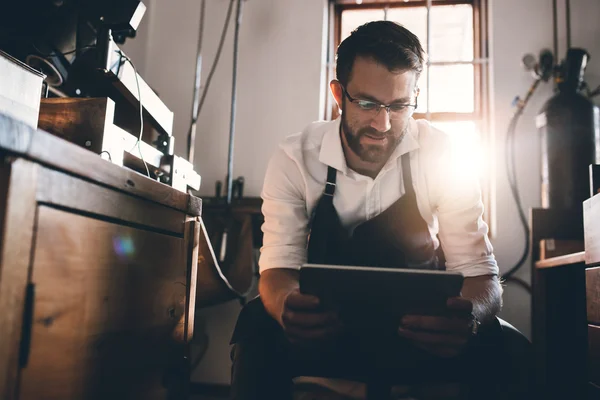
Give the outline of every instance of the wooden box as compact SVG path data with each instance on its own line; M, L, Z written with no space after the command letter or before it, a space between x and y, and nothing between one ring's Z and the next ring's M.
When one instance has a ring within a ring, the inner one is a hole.
M95 154L43 131L37 131L0 115L0 308L0 399L57 399L186 399L189 379L189 345L193 330L201 204L199 199L104 160Z

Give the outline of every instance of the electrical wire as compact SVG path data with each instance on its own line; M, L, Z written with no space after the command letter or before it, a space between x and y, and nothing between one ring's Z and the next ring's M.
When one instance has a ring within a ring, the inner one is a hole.
M200 0L200 17L198 39L196 58L196 63L194 85L192 111L192 116L190 126L188 133L187 147L188 153L188 162L194 165L195 147L196 136L198 117L198 109L201 84L202 60L202 51L204 35L206 0Z
M32 43L32 47L42 56L46 58L52 57L52 56L56 55L60 55L64 56L69 55L75 53L79 50L83 50L96 47L96 45L90 45L84 46L80 49L75 49L65 52L55 52L54 54L50 53L50 54L42 52L34 43Z
M525 244L522 255L515 265L502 275L502 280L516 282L531 293L531 286L522 280L513 276L523 265L527 259L530 249L529 236L530 232L528 223L521 200L517 180L515 150L515 137L516 129L519 119L522 115L525 108L538 86L541 80L537 79L530 87L524 100L517 102L517 109L510 122L507 130L505 144L505 159L506 171L510 189L518 211L518 216L524 231L525 240Z
M121 50L115 50L119 53L120 57L130 64L132 67L134 72L137 89L138 95L139 105L140 127L140 131L136 142L130 151L130 152L137 146L142 161L146 170L147 175L150 179L151 177L147 164L144 159L141 148L141 142L143 134L144 125L143 116L143 106L141 92L139 84L139 80L137 70L134 64L128 56L124 54ZM120 60L119 65L122 64Z
M236 0L230 0L230 3L228 9L221 36L216 55L207 78L205 87L202 94L198 107L198 111L196 115L200 115L200 112L202 108L208 92L208 90L220 58L231 18L234 4Z

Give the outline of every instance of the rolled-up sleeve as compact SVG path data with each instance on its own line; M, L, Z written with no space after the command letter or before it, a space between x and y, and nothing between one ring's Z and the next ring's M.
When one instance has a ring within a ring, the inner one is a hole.
M270 160L267 169L261 196L263 200L262 210L264 218L262 229L263 233L263 245L261 249L259 264L259 269L261 273L265 270L273 268L286 268L299 269L302 264L306 262L306 247L308 231L308 221L304 180L298 166L282 148L278 148Z
M439 227L439 237L446 259L446 269L460 272L467 277L486 275L498 275L499 271L492 247L488 237L488 226L483 219L484 209L477 170L474 165L466 161L448 146L442 157L438 159L441 175L437 187L438 191L437 212Z

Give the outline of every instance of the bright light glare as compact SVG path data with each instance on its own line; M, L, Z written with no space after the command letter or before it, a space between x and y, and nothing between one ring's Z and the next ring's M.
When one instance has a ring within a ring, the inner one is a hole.
M451 140L454 156L454 161L451 167L455 169L457 176L467 178L485 178L487 169L486 157L480 134L478 132L476 123L472 121L463 121L459 122L432 122L432 125L448 134Z

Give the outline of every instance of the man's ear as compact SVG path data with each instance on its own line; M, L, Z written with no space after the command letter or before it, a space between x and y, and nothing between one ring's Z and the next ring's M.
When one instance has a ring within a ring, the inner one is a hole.
M417 85L417 87L415 87L415 98L419 98L418 97L420 93L420 89Z
M338 106L339 111L340 110L342 109L343 93L342 87L340 82L334 79L330 83L330 89L333 96Z

